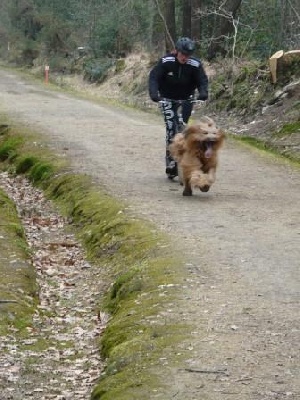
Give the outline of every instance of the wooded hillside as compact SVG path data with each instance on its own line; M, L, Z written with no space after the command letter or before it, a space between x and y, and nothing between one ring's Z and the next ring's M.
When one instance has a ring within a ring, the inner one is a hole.
M93 60L106 58L108 65L111 60L127 54L137 49L160 54L171 47L178 36L189 36L197 41L198 56L211 60L219 57L242 58L267 58L280 49L286 51L300 48L300 2L296 0L212 0L118 0L113 2L106 0L12 0L8 0L0 2L0 41L1 57L18 64L32 66L47 63L54 69L71 70L75 65L69 62L87 53L90 61L85 63L86 73L95 73L106 65L101 61L101 67Z

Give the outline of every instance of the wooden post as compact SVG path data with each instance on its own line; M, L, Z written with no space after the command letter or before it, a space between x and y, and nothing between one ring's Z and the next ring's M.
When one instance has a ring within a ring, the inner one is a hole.
M279 50L269 58L269 63L272 80L273 84L277 82L277 75L278 59L282 58L284 53L283 50Z

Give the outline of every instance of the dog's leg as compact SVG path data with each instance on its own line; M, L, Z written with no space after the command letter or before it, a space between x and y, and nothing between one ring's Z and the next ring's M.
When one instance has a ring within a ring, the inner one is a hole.
M194 187L198 187L201 191L206 192L209 190L210 186L210 182L208 178L207 174L205 174L201 171L193 171L191 175L190 182L191 186Z
M192 190L191 189L187 190L186 187L183 191L182 195L185 196L192 196Z
M211 186L215 181L216 174L216 170L215 168L211 168L206 175L207 180L207 184L203 185L205 186L200 186L200 190L203 192L208 192Z
M180 181L183 183L181 183L184 187L183 192L183 196L192 196L192 187L190 181L190 177L189 168L186 167L186 165L181 165L180 168Z
M190 184L189 181L185 181L184 184L183 196L192 196L192 189Z
M183 172L181 167L179 163L178 164L178 176L180 185L183 186L184 183L182 182L184 181L183 176Z
M193 187L197 187L203 192L207 192L215 181L216 173L216 168L214 167L207 172L209 173L204 173L200 170L201 171L195 171L192 173L190 181L191 181L191 186Z
M208 173L209 179L212 185L215 182L216 178L216 168L211 168Z

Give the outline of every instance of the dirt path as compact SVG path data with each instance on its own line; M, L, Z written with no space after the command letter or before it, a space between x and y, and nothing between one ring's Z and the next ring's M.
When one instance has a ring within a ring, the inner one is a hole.
M299 286L300 244L299 215L300 193L300 171L288 165L239 146L229 141L223 149L216 183L208 193L198 193L191 198L182 197L180 184L167 181L164 175L164 128L160 117L138 112L109 108L30 84L11 73L0 71L0 106L19 121L38 128L44 133L56 152L68 154L75 170L91 175L113 195L127 202L132 212L153 222L161 229L169 233L186 254L186 285L182 290L178 311L185 319L198 322L199 332L193 332L193 341L188 344L190 356L187 362L176 374L176 386L170 398L189 400L200 399L298 399L300 395L299 372Z

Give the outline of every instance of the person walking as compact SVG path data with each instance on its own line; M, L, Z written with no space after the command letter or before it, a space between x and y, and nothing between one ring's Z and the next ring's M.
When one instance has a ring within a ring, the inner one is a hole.
M190 99L194 97L196 88L198 92L197 100L205 101L208 97L208 79L206 73L200 60L192 56L195 50L195 42L191 39L187 37L182 37L177 40L174 51L163 56L151 70L149 76L149 95L152 101L157 102L167 99L161 103L161 110L163 115L166 128L166 155L165 159L166 165L166 173L169 179L172 179L178 175L177 164L172 158L168 148L178 130L177 111L180 104L177 100L186 100L181 103L183 124L187 124L192 112L193 104Z

